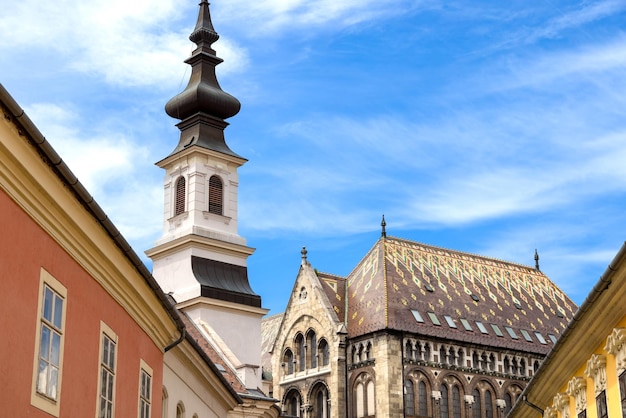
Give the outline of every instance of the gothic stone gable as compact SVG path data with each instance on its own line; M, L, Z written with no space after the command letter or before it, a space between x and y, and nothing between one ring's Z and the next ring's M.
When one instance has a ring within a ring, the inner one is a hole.
M317 274L304 258L290 298L290 299L278 330L271 354L273 376L274 398L279 399L283 411L288 415L295 415L298 410L301 416L307 416L306 412L315 414L319 408L332 417L344 416L345 406L345 327L339 319Z

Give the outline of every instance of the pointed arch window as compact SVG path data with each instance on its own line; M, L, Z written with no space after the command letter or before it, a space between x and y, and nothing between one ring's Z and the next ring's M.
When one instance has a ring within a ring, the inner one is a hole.
M174 201L175 209L174 216L180 215L185 212L186 190L186 183L185 178L181 176L177 180L175 186L175 203Z
M488 418L493 418L493 409L491 392L488 390L486 390L484 396L485 394L485 417Z
M428 406L427 401L428 403L427 390L426 384L423 380L418 383L418 406L419 414L422 418L428 416Z
M284 354L283 359L283 365L286 371L286 374L289 375L294 373L294 357L293 353L291 349L287 349Z
M288 416L295 417L300 417L301 397L300 393L294 389L289 392L285 398L283 410L285 411Z
M441 418L449 418L449 394L447 385L443 384L441 388L441 397L440 404L441 414Z
M459 387L455 384L452 388L452 417L455 418L460 418L461 416L461 399Z
M314 401L313 410L311 416L314 418L327 418L330 416L329 403L328 389L325 385L320 383L315 386L312 392L312 398Z
M223 215L223 184L221 178L216 175L212 175L209 180L209 213L220 215Z
M306 364L311 368L317 368L317 341L315 332L313 330L309 330L306 337L307 343L307 347L309 347L309 358Z
M318 348L319 354L321 358L321 366L325 366L329 365L329 347L327 342L325 339L321 339L319 343Z
M413 383L409 378L405 382L405 399L404 397L405 405L405 415L410 416L415 415L415 408L414 387Z
M473 417L476 418L481 418L481 400L480 393L478 389L475 389L473 392L474 401L473 408Z
M358 418L371 418L375 417L375 396L374 383L371 376L366 373L362 373L357 379L355 389L354 397L356 416Z
M304 338L302 334L297 334L295 341L296 348L298 355L298 371L304 371L306 366L306 348Z
M510 393L506 393L504 398L505 402L505 417L511 411L512 407L513 401L512 397Z

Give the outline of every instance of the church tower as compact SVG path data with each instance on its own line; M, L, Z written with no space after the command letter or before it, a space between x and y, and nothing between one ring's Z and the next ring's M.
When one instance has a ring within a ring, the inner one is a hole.
M171 294L177 302L177 307L187 313L223 355L227 356L247 388L261 388L261 317L268 312L261 307L261 299L250 287L247 272L247 259L254 251L238 233L238 170L247 160L231 150L225 141L224 130L229 124L224 120L240 112L240 102L220 88L214 68L221 62L211 45L220 38L212 26L208 0L202 0L196 26L189 38L197 47L185 62L192 68L189 82L185 90L170 100L164 107L168 115L179 120L180 140L174 150L156 165L165 170L163 234L146 254L153 260L153 274L165 292Z

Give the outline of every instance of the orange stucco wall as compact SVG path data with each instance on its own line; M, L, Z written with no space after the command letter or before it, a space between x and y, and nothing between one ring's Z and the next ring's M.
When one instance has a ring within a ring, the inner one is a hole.
M27 417L50 417L30 404L34 354L37 347L36 334L40 273L42 266L67 288L64 360L63 364L60 415L66 417L96 417L99 362L100 320L104 321L119 336L115 397L115 415L122 417L137 417L140 358L153 369L152 417L160 417L163 355L161 351L117 302L3 191L0 189L0 278L2 285L0 296L0 407L12 416Z

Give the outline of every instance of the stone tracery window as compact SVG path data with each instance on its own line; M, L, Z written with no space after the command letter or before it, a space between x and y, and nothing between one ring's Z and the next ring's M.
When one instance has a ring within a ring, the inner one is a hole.
M318 345L318 349L319 355L321 358L321 366L325 366L329 365L330 361L330 357L329 348L327 341L324 339L320 339L320 341Z
M309 352L307 356L307 366L310 368L317 368L317 341L315 332L312 330L308 330L306 338L306 344Z
M361 373L357 378L355 382L353 400L354 398L354 409L356 413L356 418L363 418L374 417L376 416L375 409L375 394L373 377L367 373Z
M288 348L285 352L283 356L283 365L285 368L287 376L294 373L294 356L292 351Z
M312 405L312 410L310 414L311 418L326 418L330 417L329 397L328 388L322 383L317 383L313 388L311 392L310 398L310 402Z
M441 397L440 402L441 418L461 418L461 404L462 394L459 382L453 379L445 379L441 386L440 391Z
M306 366L306 348L303 335L301 333L297 333L295 340L295 345L297 352L298 359L297 360L298 367L298 371L304 371Z
M287 415L295 417L301 417L301 412L302 398L299 392L295 389L290 389L287 393L284 399L283 405L283 409Z

